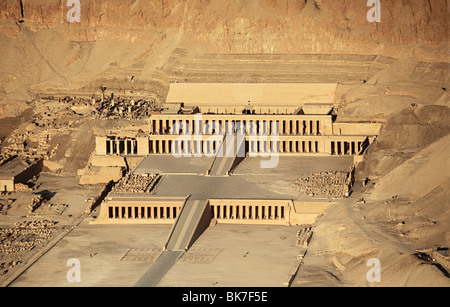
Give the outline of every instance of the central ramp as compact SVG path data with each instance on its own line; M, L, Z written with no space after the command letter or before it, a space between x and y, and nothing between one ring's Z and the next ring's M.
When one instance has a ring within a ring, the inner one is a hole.
M237 135L227 135L224 139L220 146L210 171L209 174L211 176L229 176L239 158L243 158L246 154L245 149L245 137Z
M170 251L184 251L190 248L195 241L201 234L208 227L212 217L211 210L208 210L208 202L205 200L199 200L189 199L185 204L172 229L165 247L165 250Z
M156 287L159 282L167 273L181 256L182 256L183 252L165 251L160 256L156 261L150 268L139 280L135 285L135 287Z
M142 277L138 281L134 287L156 287L159 282L163 278L176 262L192 245L195 241L209 225L212 218L211 208L206 200L201 200L189 199L185 203L172 228L168 239L164 251L156 261Z

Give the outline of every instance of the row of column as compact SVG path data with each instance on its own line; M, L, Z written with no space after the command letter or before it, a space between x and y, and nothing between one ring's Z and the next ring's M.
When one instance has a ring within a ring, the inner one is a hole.
M157 154L171 154L175 153L184 154L215 154L220 147L222 141L180 140L150 140L150 153ZM260 140L249 141L249 147L248 149L250 153L320 153L321 151L318 141L272 141L268 140L264 141Z
M216 219L259 220L276 220L285 219L285 205L213 205L211 206L213 217Z
M152 132L155 134L204 134L208 135L215 134L231 134L239 132L247 135L264 134L269 135L273 134L280 135L321 135L321 120L231 120L198 120L190 119L188 120L152 120Z
M149 153L158 154L172 154L176 153L181 154L214 154L220 147L222 141L198 140L150 140Z
M107 139L106 142L106 154L112 154L110 155L118 154L133 155L137 154L137 141L134 139L120 139L117 138L113 139Z
M140 207L132 206L134 207L124 206L110 206L108 208L109 218L112 219L176 219L181 209L181 206L150 206Z
M331 155L356 155L361 153L363 144L362 142L342 142L340 141L334 142L335 141L331 142Z
M321 152L318 141L258 141L249 141L249 152L254 154L257 153L317 153Z

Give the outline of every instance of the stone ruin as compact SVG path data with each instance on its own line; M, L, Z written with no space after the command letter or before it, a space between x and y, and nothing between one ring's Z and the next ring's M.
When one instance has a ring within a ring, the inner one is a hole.
M7 211L11 208L11 206L14 201L15 200L9 199L0 199L0 215L4 215L3 216L7 215Z
M159 181L161 176L155 174L151 174L147 176L137 175L129 173L122 178L112 189L112 193L150 193L154 188Z
M348 197L352 186L353 181L352 177L353 175L353 171L338 171L334 172L323 172L317 173L313 175L305 177L301 177L296 180L294 184L305 194L311 197L328 198L341 198Z
M44 220L45 221L25 221L16 223L14 228L0 228L0 277L6 274L14 267L24 262L24 259L28 257L27 252L34 250L39 245L48 241L51 236L57 232L56 222Z
M56 222L44 220L45 221L25 221L16 223L14 228L6 228L0 229L0 254L7 254L20 252L33 250L38 245L48 240L52 234L53 234L58 230L56 227Z
M58 97L50 96L40 98L43 100L57 101L68 105L76 110L80 108L91 108L90 117L96 119L118 119L122 118L137 119L137 120L149 117L152 111L157 110L156 100L152 99L149 100L141 99L136 100L129 97L123 98L114 96L114 92L108 97L103 97L100 99L95 99L94 97L88 98L72 97L68 96L64 97Z
M47 204L44 206L41 205L36 212L37 213L40 215L62 215L62 214L68 207L68 205L64 204Z
M33 213L34 211L40 207L45 200L43 195L39 194L37 194L32 200L32 201L28 207L29 211L29 213Z

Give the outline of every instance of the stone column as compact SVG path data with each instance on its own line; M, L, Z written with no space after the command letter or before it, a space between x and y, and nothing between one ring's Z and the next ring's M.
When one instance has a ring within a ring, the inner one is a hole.
M153 206L149 206L149 214L148 218L155 219L156 217L154 210L154 207Z
M160 122L159 120L155 120L155 130L156 134L160 134Z
M110 140L108 141L109 145L109 150L110 148L109 153L110 155L114 154L113 149L114 151L113 142L114 141Z
M125 139L125 147L124 145L125 151L125 155L128 155L129 153L129 149L130 149L128 145L128 139ZM131 141L129 142L131 143ZM131 148L131 144L130 145Z
M221 210L221 206L220 205L216 205L218 206L215 206L215 210L216 216L217 219L221 219L222 217L222 215L220 211Z
M131 155L134 155L135 151L135 140L132 139L130 142L130 145L131 149L130 147L131 153Z
M189 122L189 129L188 127L189 131L188 129L190 135L194 134L194 127L195 129L194 124L194 120L190 119Z
M203 120L197 120L197 126L196 124L197 133L198 135L202 135L203 133L202 126L203 128Z
M171 214L170 207L164 207L163 212L164 210L164 215L166 219L171 219Z
M115 145L115 152L113 153L117 154L120 154L120 146L119 148L120 143L119 139L116 138L115 143L116 147Z
M197 143L197 147L196 149L198 155L203 154L202 151L202 140L198 140Z

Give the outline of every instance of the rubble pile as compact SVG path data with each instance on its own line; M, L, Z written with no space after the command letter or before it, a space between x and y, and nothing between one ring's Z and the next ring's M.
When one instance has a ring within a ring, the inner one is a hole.
M48 240L58 229L56 227L56 222L49 221L43 220L45 221L28 221L16 223L14 228L10 228L0 229L0 254L7 254L33 250L38 245Z
M94 100L93 99L91 103L96 107L92 113L92 116L97 119L115 119L124 118L135 119L139 120L140 119L149 117L154 110L156 110L157 106L155 100L145 100L141 99L137 101L133 99L129 98L111 98L104 101Z
M0 276L2 276L9 272L9 270L22 263L23 263L23 260L20 256L18 259L10 261L5 261L7 262L2 261L1 256L0 259Z
M305 177L301 177L296 180L295 185L304 193L312 197L344 198L348 196L349 194L352 183L351 173L344 171L339 171L335 172L323 172L315 174L311 176Z
M32 118L29 124L13 131L6 137L0 141L0 165L7 161L10 157L18 155L25 158L43 158L50 159L54 157L60 144L55 145L53 141L56 136L71 129L81 121L92 119L119 119L123 118L128 119L139 120L148 117L153 111L157 110L157 103L151 99L146 100L140 99L135 101L133 98L122 98L112 96L104 99L73 97L68 96L64 97L57 97L53 96L43 97L34 102L35 113Z
M28 187L28 185L20 183L16 183L15 186L15 191L18 192L23 192L32 191L32 189Z
M6 163L11 159L12 159L13 156L10 154L3 152L1 143L0 145L0 166Z
M60 215L67 209L68 205L62 204L49 204L45 206L41 206L36 212L40 215Z
M41 205L44 201L44 199L43 195L39 194L37 194L32 200L32 201L28 208L30 213L32 213L41 206Z
M3 216L7 215L7 211L11 208L11 203L12 205L13 201L12 199L0 199L0 215L4 215Z
M153 189L161 177L159 175L151 174L147 176L144 176L132 174L127 174L113 187L112 192L115 193L150 193Z
M297 234L297 240L296 244L297 246L306 247L304 248L308 247L310 241L313 233L311 227L307 227L300 230L299 231Z
M155 99L146 100L142 99L136 100L130 97L121 98L112 94L109 96L103 96L103 98L97 99L93 97L90 98L74 97L67 96L63 97L57 97L53 96L41 97L42 100L53 101L57 101L62 104L70 107L81 108L91 108L92 110L90 114L93 118L100 119L100 118L107 119L129 118L132 119L141 119L149 116L151 112L157 109L157 105ZM76 113L73 108L72 112Z
M57 122L55 118L50 121L41 121L38 116L29 126L25 127L25 131L15 130L6 138L1 149L1 155L5 157L4 161L9 157L17 155L30 159L37 157L41 157L48 156L49 152L51 149L51 141L55 135L61 132L60 129L62 124ZM58 118L61 114L57 113L53 117Z

